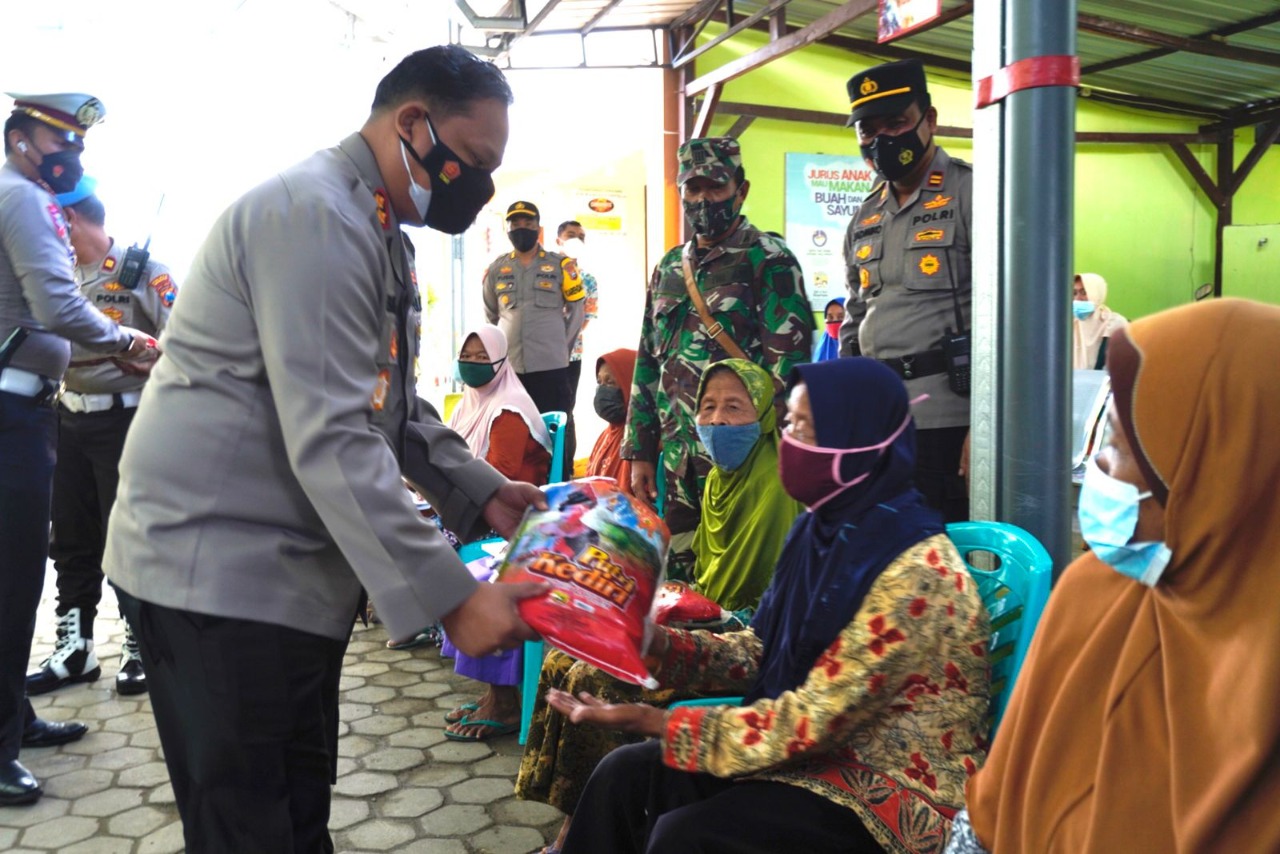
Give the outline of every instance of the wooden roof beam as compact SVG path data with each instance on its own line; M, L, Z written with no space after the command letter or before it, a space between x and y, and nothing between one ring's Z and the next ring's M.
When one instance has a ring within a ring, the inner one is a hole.
M1280 22L1280 9L1239 22L1199 33L1194 38L1201 40L1223 38ZM1082 75L1098 73L1133 64L1160 58L1178 52L1173 48L1157 48L1157 49L1098 63L1081 69Z
M1249 48L1231 46L1219 41L1209 39L1189 38L1155 31L1125 23L1092 15L1080 14L1077 19L1080 30L1121 40L1179 51L1276 68L1280 68L1280 53Z
M801 28L746 55L708 72L690 82L685 90L686 98L715 85L722 85L767 63L820 40L854 19L877 9L879 0L850 0L826 15Z

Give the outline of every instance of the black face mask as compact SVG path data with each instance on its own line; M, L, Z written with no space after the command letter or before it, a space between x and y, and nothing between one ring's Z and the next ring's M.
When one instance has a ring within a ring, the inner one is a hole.
M882 134L873 138L869 144L861 145L860 150L864 159L872 163L878 173L891 182L898 181L904 178L918 166L926 150L926 146L918 134L918 129L926 116L922 115L920 119L911 130L896 136Z
M737 220L742 204L739 192L727 199L716 202L705 200L698 202L683 201L684 212L697 235L709 238L718 237L728 232Z
M593 403L597 415L610 424L619 425L625 422L627 414L621 387L599 385L596 390Z
M537 245L538 239L538 230L531 228L514 228L508 231L509 238L514 248L519 252L527 252L533 249Z
M43 160L38 167L40 178L55 194L68 193L75 189L83 174L79 151L72 149L43 154Z
M481 209L493 197L495 188L489 171L468 165L439 138L428 116L426 120L434 145L425 157L420 157L407 140L401 137L404 147L417 163L427 172L431 180L431 197L424 219L425 225L448 234L460 234L472 225Z

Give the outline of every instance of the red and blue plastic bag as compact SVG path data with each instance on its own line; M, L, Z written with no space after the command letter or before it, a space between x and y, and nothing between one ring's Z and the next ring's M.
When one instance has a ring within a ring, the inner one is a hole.
M548 485L544 490L549 507L545 512L530 508L513 537L499 571L500 582L538 581L553 587L547 594L523 600L518 605L522 618L550 644L622 680L650 688L658 687L642 660L651 627L650 613L663 577L670 532L651 508L621 492L611 479L595 478Z

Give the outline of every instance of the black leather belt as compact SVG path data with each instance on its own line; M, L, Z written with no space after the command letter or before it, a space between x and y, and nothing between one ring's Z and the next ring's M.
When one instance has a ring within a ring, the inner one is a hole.
M922 377L947 373L946 357L942 350L932 350L906 356L877 360L888 367L905 380L917 379Z

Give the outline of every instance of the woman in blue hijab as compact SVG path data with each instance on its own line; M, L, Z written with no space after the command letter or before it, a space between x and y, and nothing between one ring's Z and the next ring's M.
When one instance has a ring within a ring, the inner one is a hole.
M894 373L871 358L847 358L801 366L791 376L788 423L779 447L780 476L788 493L809 508L794 525L750 629L725 635L658 629L650 653L659 682L721 693L746 692L745 705L660 709L638 704L611 704L555 692L547 700L574 721L652 736L654 740L616 750L597 767L584 792L562 852L761 852L785 850L820 852L934 852L944 846L967 779L983 760L989 701L986 653L990 627L975 586L937 516L914 487L915 431L904 385Z
M835 297L826 304L824 311L824 324L813 353L812 362L819 362L839 358L839 333L840 327L844 320L846 297Z

